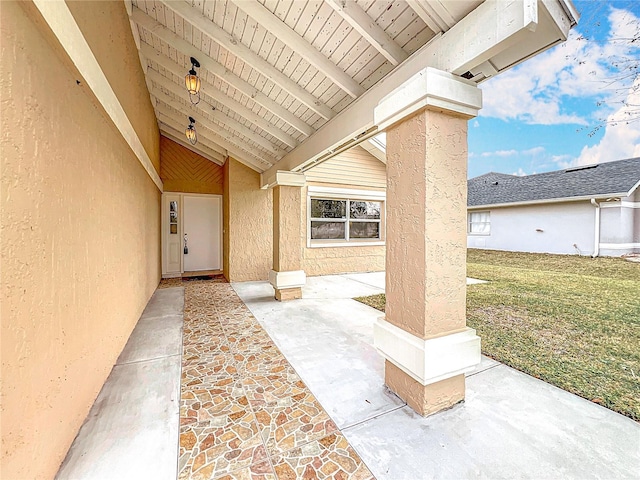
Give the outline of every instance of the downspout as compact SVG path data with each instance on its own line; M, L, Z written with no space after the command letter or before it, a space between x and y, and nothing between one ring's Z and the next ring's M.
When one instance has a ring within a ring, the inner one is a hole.
M600 217L601 209L600 205L595 198L591 198L591 204L595 206L596 210L595 211L595 216L594 239L594 252L592 256L593 258L598 257L599 253L600 243Z

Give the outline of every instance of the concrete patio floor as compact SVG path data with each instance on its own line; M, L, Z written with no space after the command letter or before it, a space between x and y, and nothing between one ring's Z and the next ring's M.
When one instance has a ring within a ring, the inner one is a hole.
M266 282L233 283L232 287L287 360L333 422L371 472L377 479L481 478L636 478L640 467L640 425L630 419L484 357L478 368L468 376L466 401L452 409L427 418L420 417L384 386L383 360L372 345L373 323L381 313L352 299L353 297L384 292L384 273L309 277L301 301L276 302L272 287ZM58 479L133 479L146 478L174 480L178 473L178 452L181 359L183 375L188 347L184 288L178 285L155 292L72 446L58 474ZM228 330L219 311L214 315L192 303L189 311L221 320L219 336L242 335L243 322ZM287 460L287 454L271 455L271 470L259 478L275 478L281 471L274 459ZM223 478L257 478L252 472L238 470ZM226 297L220 294L206 305L223 302ZM248 395L253 411L261 407ZM483 288L470 281L470 288Z
M373 322L382 313L351 299L356 296L384 293L384 272L368 274L352 274L308 278L301 300L282 303L274 300L272 287L266 282L234 283L233 287L272 338L375 476L379 479L464 478L637 478L640 471L640 425L628 418L487 358L467 378L466 401L452 409L427 418L420 417L384 386L383 360L373 347ZM469 288L483 288L468 280Z

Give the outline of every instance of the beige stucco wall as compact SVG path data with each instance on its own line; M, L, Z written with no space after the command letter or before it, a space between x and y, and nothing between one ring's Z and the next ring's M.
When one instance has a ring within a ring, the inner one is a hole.
M0 251L1 257L2 455L1 478L6 479L52 479L160 277L160 193L121 136L83 85L76 85L77 77L57 45L50 43L17 3L2 2L0 49L1 127L1 176ZM93 35L115 51L105 59L105 69L125 77L136 74L129 48L121 50L124 40L109 30L120 21L112 17L117 8L92 9L96 16L92 22L104 35ZM155 121L148 112L139 111L132 120L137 131L149 133L144 142L155 165L160 161L153 143ZM147 91L135 87L134 95L148 99Z
M372 246L309 247L307 242L309 225L308 214L308 187L301 188L303 214L301 218L303 236L302 240L303 248L303 258L302 267L307 276L314 276L346 273L383 271L385 267L385 245ZM335 187L347 190L348 186L328 183L312 183L312 185ZM382 191L385 189L368 187L367 190ZM355 186L357 190L362 190L364 186ZM381 226L384 235L384 220Z
M260 190L260 175L239 162L230 158L225 165L224 206L224 257L223 266L225 277L231 281L268 280L268 274L272 267L273 254L272 243L273 229L272 190Z
M145 77L141 67L136 45L131 32L129 18L123 1L108 0L104 1L93 0L89 1L67 0L67 4L82 33L108 79L111 87L115 93L149 156L156 170L160 171L159 142L159 133L154 112L147 89Z

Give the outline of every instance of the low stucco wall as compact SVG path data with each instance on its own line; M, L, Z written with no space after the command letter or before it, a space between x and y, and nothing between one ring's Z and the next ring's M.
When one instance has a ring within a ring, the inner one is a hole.
M491 235L467 235L467 244L469 248L476 248L543 253L592 255L594 248L594 235L595 207L589 201L490 209Z
M273 201L272 190L260 190L260 174L231 158L226 163L224 169L225 178L224 187L224 229L223 236L224 250L223 269L225 277L230 281L242 281L267 280L273 261Z
M58 46L48 40L16 2L3 2L1 20L1 64L0 79L2 106L2 151L0 232L1 236L2 394L2 479L52 479L160 278L160 192L108 118L78 80ZM127 76L136 63L122 50L108 58L119 65L104 69ZM157 130L151 109L148 114L139 112L131 118L139 132ZM94 23L108 29L119 20L111 17L117 9L97 10ZM144 143L155 166L159 161L152 132ZM148 99L148 92L139 90L133 93ZM125 41L119 38L113 44L114 50Z

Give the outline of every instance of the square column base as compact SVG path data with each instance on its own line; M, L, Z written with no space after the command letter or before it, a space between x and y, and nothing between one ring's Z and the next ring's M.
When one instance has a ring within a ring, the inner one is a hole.
M302 298L302 288L306 282L306 276L303 270L295 271L279 271L271 270L269 274L269 282L274 287L276 300L283 301Z
M425 386L420 383L389 361L385 359L385 384L417 413L422 416L428 416L450 408L464 400L465 396L465 378L464 374L454 376Z
M275 299L279 301L286 301L291 300L298 299L302 298L302 287L294 287L296 288L275 289Z

